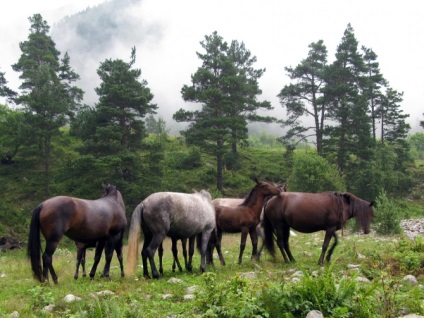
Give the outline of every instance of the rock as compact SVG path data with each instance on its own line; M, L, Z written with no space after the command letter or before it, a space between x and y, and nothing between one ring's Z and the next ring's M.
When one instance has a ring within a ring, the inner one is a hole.
M191 300L195 298L195 295L191 294L187 294L183 296L183 299L186 300Z
M19 318L20 316L19 312L15 311L8 317L13 318Z
M180 279L173 277L171 278L167 281L168 283L181 284L183 281Z
M115 293L109 290L103 290L105 291L100 291L96 293L98 296L113 295L115 295Z
M55 307L56 306L52 304L48 304L50 305L45 306L42 310L50 313L53 312L53 311Z
M67 295L62 299L66 302L69 303L76 301L80 301L82 299L71 294L69 294Z
M174 296L171 294L164 294L163 296L162 294L162 299L165 300L169 298L172 298Z
M415 314L410 314L403 316L397 318L424 318L424 316L419 315Z
M191 294L195 292L196 291L198 287L197 285L192 285L194 286L187 287L185 290L186 293Z
M316 310L312 310L314 311L310 311L307 315L306 318L324 318L323 314L320 311Z
M241 278L246 279L255 279L257 278L257 274L254 272L244 272L246 273L242 273L240 276Z
M407 275L401 280L408 283L412 286L414 286L418 285L418 282L416 277L412 275Z

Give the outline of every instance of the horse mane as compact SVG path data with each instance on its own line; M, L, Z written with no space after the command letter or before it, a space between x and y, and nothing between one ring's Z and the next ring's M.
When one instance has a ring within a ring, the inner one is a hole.
M247 205L247 204L253 195L253 193L254 189L258 186L256 186L252 189L251 189L247 195L244 200L240 205L240 206L244 206Z
M199 191L195 191L194 189L194 193L198 194L204 197L210 201L212 200L212 196L211 196L210 192L204 189L203 189Z
M343 195L342 193L334 192L330 192L329 194L331 197L336 199L336 210L339 217L339 222L340 228L342 228L343 229L346 223L349 218L349 216L345 217L343 211L344 213L344 208ZM332 199L332 201L334 205L334 201Z
M110 196L112 195L116 195L117 191L117 187L113 185L109 184L105 185L104 186L104 190L105 192L103 196L102 197Z
M371 219L370 210L370 208L372 213L372 207L371 209L372 204L358 197L353 194L347 192L342 195L348 200L349 204L349 217L355 217L357 226L359 226L363 229L368 229L371 223Z

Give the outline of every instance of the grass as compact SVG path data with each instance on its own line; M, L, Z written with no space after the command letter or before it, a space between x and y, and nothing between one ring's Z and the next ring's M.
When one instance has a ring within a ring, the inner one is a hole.
M193 261L193 273L171 271L172 257L169 238L164 243L164 277L159 280L147 280L142 277L141 259L139 260L137 272L135 276L121 278L117 258L113 257L110 281L100 278L100 272L104 263L100 263L95 279L91 282L88 277L80 277L77 281L73 280L76 253L69 244L70 249L60 247L54 255L53 263L59 278L59 284L41 284L32 278L29 263L23 250L8 251L0 255L0 300L0 317L6 317L16 310L23 317L187 317L200 315L222 317L241 317L243 310L264 310L267 303L259 301L266 291L273 290L279 286L289 286L286 292L295 297L306 297L305 293L319 294L320 290L308 289L296 290L302 284L316 284L316 289L320 280L314 276L326 273L321 279L327 280L330 272L337 285L342 279L353 282L359 276L369 279L370 283L361 283L365 289L358 297L372 297L375 302L381 301L379 316L392 317L403 310L424 314L424 306L419 304L424 296L423 288L408 286L402 283L402 278L408 274L416 275L420 283L424 283L424 252L422 244L418 247L412 243L410 248L406 239L401 235L386 237L379 237L372 234L366 236L349 233L345 229L345 236L341 237L333 255L333 261L323 269L317 265L324 233L304 234L298 233L289 240L296 263L284 264L280 254L275 261L265 252L259 262L250 261L251 246L249 241L241 265L237 264L240 236L235 234L223 235L223 249L227 265L223 267L219 264L219 260L215 257L215 267L208 267L208 273L202 275L199 270L200 258L196 250ZM195 300L185 300L186 288L197 286L196 296ZM293 282L293 274L300 271L311 280ZM67 294L73 294L82 300L67 304L63 299ZM87 250L87 268L90 269L94 255L93 250ZM256 272L256 278L242 280L240 275L249 272ZM56 305L50 314L42 309L49 304ZM113 295L100 296L95 294L106 290L113 291ZM338 308L333 314L324 316L344 317ZM403 262L408 256L419 260L408 264ZM359 271L348 269L348 264L359 265ZM173 283L168 280L174 277L180 279L181 283ZM207 303L211 298L215 301L214 305ZM262 303L261 308L253 308L253 303L257 306ZM214 299L221 292L223 297ZM321 301L324 306L333 306ZM231 308L236 309L236 314L232 313ZM403 299L409 299L409 304ZM231 306L227 303L231 299ZM169 294L173 296L165 298Z

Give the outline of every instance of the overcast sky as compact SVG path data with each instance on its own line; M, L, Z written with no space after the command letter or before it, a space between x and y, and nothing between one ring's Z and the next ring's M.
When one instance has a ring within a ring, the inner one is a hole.
M294 1L274 0L147 0L134 1L126 0L127 11L116 11L116 21L137 18L141 28L136 27L125 31L135 35L142 31L145 39L140 43L134 43L130 40L111 44L109 49L88 60L83 69L74 69L84 78L81 82L86 93L86 103L93 104L96 100L94 89L98 84L97 68L105 58L129 60L131 47L137 46L137 65L142 71L142 78L146 80L155 97L154 102L158 104L160 114L170 125L174 111L188 107L181 98L181 89L184 84L190 84L190 77L202 63L196 56L196 51L203 52L199 42L216 30L228 43L234 40L241 42L257 57L256 68L267 68L259 83L263 93L260 99L270 100L275 109L273 115L283 117L284 113L276 96L284 85L290 83L283 67L295 66L308 55L308 44L322 40L327 47L329 63L333 61L337 47L349 22L360 45L370 48L377 54L381 72L392 88L404 93L403 111L411 116L409 121L415 132L420 130L418 124L424 114L424 22L420 1L330 0L298 0ZM27 40L30 26L28 17L39 12L54 31L55 25L63 19L89 7L93 8L107 1L101 0L15 0L0 2L0 71L5 73L10 87L16 90L19 84L18 75L10 68L20 57L19 42ZM62 53L69 50L72 64L73 60L82 58L72 55L72 48L66 46L69 42L55 37L56 45Z

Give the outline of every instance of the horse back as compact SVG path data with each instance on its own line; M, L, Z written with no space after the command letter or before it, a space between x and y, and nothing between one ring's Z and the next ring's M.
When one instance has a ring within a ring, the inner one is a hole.
M42 210L40 213L41 230L46 238L59 238L64 234L73 240L84 241L103 238L123 230L126 226L125 210L109 200L88 200L64 196L58 196L47 200L42 203Z
M332 192L314 193L290 192L285 192L271 199L268 203L265 210L266 216L274 223L281 222L294 229L300 232L311 233L333 227L339 228L342 217L340 207L336 197Z
M162 233L171 237L180 238L187 238L202 232L205 228L212 229L215 225L215 212L211 201L203 197L199 194L191 194L172 192L158 192L152 194L143 201L143 223L154 233Z

